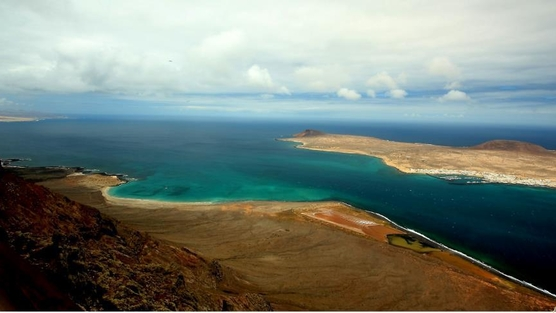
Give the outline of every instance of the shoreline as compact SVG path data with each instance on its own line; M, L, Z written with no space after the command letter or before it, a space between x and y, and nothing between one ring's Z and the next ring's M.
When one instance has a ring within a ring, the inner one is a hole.
M466 170L433 169L418 169L410 168L408 173L424 174L439 178L435 175L455 175L468 176L482 179L484 183L492 183L514 185L548 188L556 188L556 183L549 180L543 179L524 178L520 178L514 175L509 175L487 172L481 172Z
M118 206L149 210L166 209L177 209L181 211L195 211L217 207L225 207L231 210L243 210L239 207L247 205L251 208L244 211L249 214L275 215L285 211L281 206L292 206L291 211L313 222L329 226L344 232L389 244L386 234L405 234L442 251L426 253L412 252L419 254L426 254L448 263L494 284L508 287L508 283L518 285L552 298L556 300L556 294L507 274L491 266L460 251L453 249L418 232L400 225L381 214L361 209L340 201L248 201L204 202L168 201L117 197L109 194L110 189L129 182L122 179L121 175L112 175L105 173L89 173L78 172L67 175L65 179L78 180L77 184L83 187L99 191L107 204ZM330 219L319 217L326 214L331 215ZM353 223L357 224L361 227L354 227Z

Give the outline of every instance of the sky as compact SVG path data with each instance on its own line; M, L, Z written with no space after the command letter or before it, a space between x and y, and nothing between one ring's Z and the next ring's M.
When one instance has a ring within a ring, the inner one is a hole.
M556 124L556 1L368 1L94 1L2 0L0 8L0 113L91 114L116 114L251 117L255 118L383 120L437 122L480 122L514 124Z

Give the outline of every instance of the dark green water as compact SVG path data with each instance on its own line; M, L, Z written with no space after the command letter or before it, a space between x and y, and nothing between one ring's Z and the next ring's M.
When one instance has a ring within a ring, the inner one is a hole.
M286 123L101 120L54 120L35 123L0 124L0 157L32 157L31 165L57 165L80 166L113 173L124 173L138 180L111 190L114 196L171 201L211 201L270 200L296 201L339 200L360 208L382 214L400 225L414 230L511 275L556 293L556 283L549 278L556 277L556 241L553 237L556 224L556 190L492 184L460 185L419 174L403 174L371 157L295 149L295 143L275 141L276 137L285 137L309 127L319 128L325 131L370 135L395 140L457 145L473 145L489 139L514 139L532 141L556 150L555 129L530 129L408 125L359 125L335 124L313 125Z

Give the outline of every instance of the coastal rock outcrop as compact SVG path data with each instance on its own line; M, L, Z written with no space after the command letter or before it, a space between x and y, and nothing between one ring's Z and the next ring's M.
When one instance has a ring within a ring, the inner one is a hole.
M0 281L11 279L21 273L18 277L36 277L28 282L22 281L10 285L0 284L0 306L9 309L56 310L60 309L107 310L270 310L270 306L261 295L245 292L235 273L231 269L222 266L216 261L211 262L185 248L179 248L154 239L147 235L134 230L100 213L97 209L80 204L0 169L0 226L2 230L0 248L17 260L0 262ZM36 297L41 294L54 296L42 299ZM25 265L13 266L24 258Z

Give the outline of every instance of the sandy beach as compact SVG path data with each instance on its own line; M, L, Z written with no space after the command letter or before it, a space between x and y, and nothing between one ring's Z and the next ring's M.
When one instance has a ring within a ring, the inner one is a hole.
M414 143L396 142L370 137L319 133L315 136L304 136L302 132L293 138L285 138L280 140L302 143L297 148L333 152L368 155L382 159L386 164L406 173L415 173L435 175L462 175L479 177L486 182L548 187L556 188L556 152L540 148L536 149L528 147L526 143L519 143L513 146L513 142L508 142L509 148L505 150L486 147L481 149L472 147L467 148L442 146L422 143Z
M74 200L96 207L105 213L139 230L178 246L184 246L210 259L215 259L237 271L248 288L263 294L275 310L537 310L552 309L556 304L555 299L490 272L448 251L420 253L388 244L386 235L406 233L384 219L338 202L245 202L191 204L115 198L108 195L106 188L121 183L117 177L100 175L73 175L62 179L46 181L41 184Z

